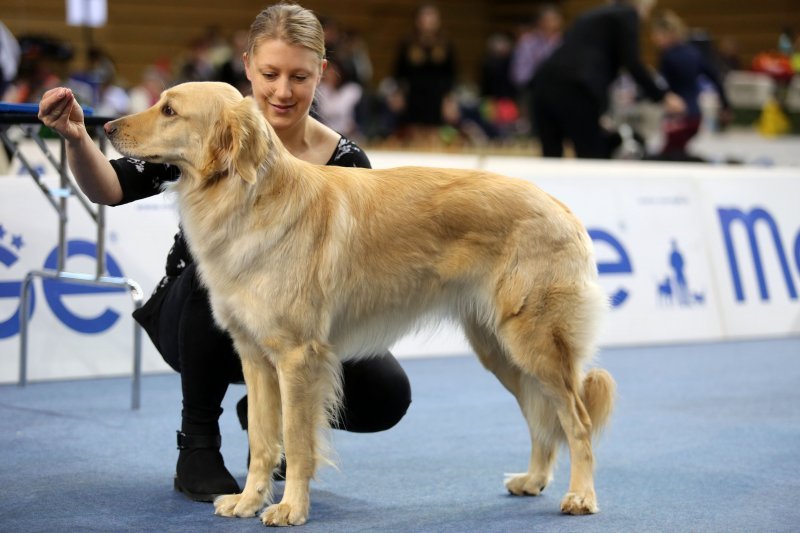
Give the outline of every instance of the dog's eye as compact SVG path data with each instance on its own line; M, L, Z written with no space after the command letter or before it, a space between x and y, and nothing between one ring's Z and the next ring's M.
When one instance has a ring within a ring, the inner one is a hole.
M172 116L176 115L176 114L172 107L168 105L164 105L162 108L162 113L166 116Z

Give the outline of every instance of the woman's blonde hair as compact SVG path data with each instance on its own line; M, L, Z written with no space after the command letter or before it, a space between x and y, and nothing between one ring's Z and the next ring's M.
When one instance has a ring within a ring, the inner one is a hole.
M314 52L321 60L325 58L325 42L323 29L321 23L313 12L299 5L281 2L264 9L257 15L250 28L247 46L247 55L252 58L256 48L262 41L275 39L281 40L291 45L304 47Z
M670 10L663 10L654 16L652 22L653 29L657 31L662 31L670 34L682 41L686 40L688 33L688 28L681 18L674 12Z

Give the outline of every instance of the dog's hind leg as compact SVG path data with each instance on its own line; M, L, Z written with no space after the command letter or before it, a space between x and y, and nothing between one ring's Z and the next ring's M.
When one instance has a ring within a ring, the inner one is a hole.
M483 366L494 374L504 387L512 393L519 402L520 395L520 378L521 374L519 369L510 364L503 352L503 350L496 337L489 329L472 320L466 320L463 325L465 334L469 342Z
M517 398L527 422L531 439L531 454L527 473L510 475L505 482L507 490L514 495L527 495L536 496L540 494L553 479L553 473L559 443L563 441L564 435L549 399L543 395L540 386L523 373L520 377L520 394Z
M529 300L538 304L517 308L513 314L508 314L499 327L502 342L513 363L526 375L523 381L523 390L542 409L537 418L556 417L570 450L570 481L568 491L561 503L562 512L570 514L590 514L598 511L593 475L594 459L591 440L593 424L585 401L604 405L601 409L592 409L593 412L604 413L602 419L594 420L598 425L602 424L610 413L613 395L613 382L606 383L607 374L592 374L593 380L605 386L591 385L587 391L581 366L590 354L594 331L592 321L599 309L595 291L584 292L576 288L554 288L542 290Z
M314 474L318 461L326 459L327 432L333 415L337 412L341 394L341 364L332 352L321 343L311 342L285 351L276 358L283 410L283 427L284 445L287 467L285 490L281 501L268 507L260 517L265 525L301 525L307 521L310 506L309 491L310 480Z
M252 517L272 499L272 473L276 465L280 462L281 446L281 399L277 371L266 356L253 349L246 349L243 342L236 342L237 349L241 356L242 364L248 395L248 436L250 451L250 460L245 487L241 494L222 496L215 500L215 513L224 516Z
M531 440L531 451L528 469L526 473L510 475L505 482L507 490L513 495L539 495L552 479L554 462L556 458L558 442L564 438L558 421L549 405L549 401L531 381L529 377L524 375L519 368L510 363L495 335L485 327L479 325L475 322L467 322L465 326L465 332L470 343L484 367L493 373L509 392L513 394L519 405L529 429Z

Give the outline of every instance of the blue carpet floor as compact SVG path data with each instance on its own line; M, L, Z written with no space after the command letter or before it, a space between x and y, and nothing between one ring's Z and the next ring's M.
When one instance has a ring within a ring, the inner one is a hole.
M618 380L619 398L613 422L596 446L599 514L585 517L561 516L558 504L568 485L568 453L562 451L555 480L540 497L510 497L503 488L503 473L526 470L529 446L525 425L512 397L471 356L401 361L413 383L413 403L405 419L390 431L371 436L334 432L340 470L324 469L312 485L312 510L306 532L444 532L491 531L670 532L799 531L800 515L800 338L753 342L609 350L600 353L600 363ZM214 516L211 504L192 503L171 489L175 457L175 430L179 424L179 383L176 375L145 376L141 411L129 411L129 380L120 378L31 384L27 387L0 386L0 532L73 531L156 531L160 532L263 531L257 519L227 519ZM224 456L234 475L243 483L247 451L246 436L238 427L233 407L245 388L233 385L227 397L222 422Z

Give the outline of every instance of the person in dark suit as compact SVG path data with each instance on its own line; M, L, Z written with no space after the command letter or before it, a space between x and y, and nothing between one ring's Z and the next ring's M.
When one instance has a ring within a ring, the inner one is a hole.
M618 0L610 4L590 10L579 17L565 35L562 43L538 69L533 82L533 109L544 157L563 157L563 140L571 140L578 158L610 158L613 147L611 136L600 124L600 117L607 111L609 87L623 68L627 70L648 99L663 103L666 111L677 114L684 111L685 105L679 96L658 85L640 59L639 44L639 29L641 20L647 18L656 0Z

